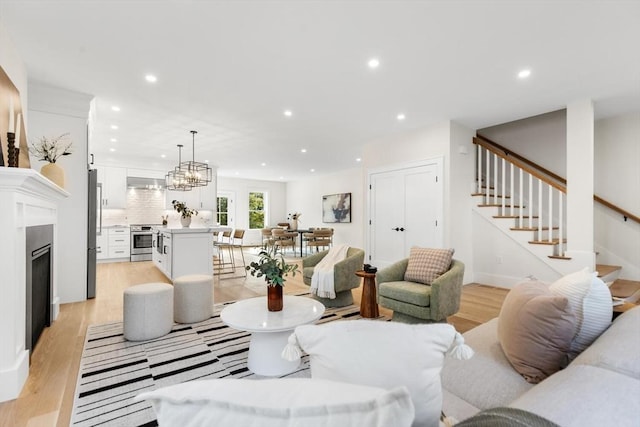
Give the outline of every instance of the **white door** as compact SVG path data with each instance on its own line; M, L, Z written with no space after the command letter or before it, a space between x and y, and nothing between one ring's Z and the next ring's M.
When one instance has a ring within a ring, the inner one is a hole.
M409 255L410 248L414 246L427 247L443 247L442 223L443 201L442 162L439 158L432 163L388 171L369 174L370 190L370 263L379 268L385 267Z

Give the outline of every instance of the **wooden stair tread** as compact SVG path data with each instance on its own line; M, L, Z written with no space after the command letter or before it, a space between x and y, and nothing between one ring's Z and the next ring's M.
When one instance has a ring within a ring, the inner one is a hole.
M510 230L515 231L537 231L540 229L537 227L511 227ZM549 227L542 227L543 232L544 231L548 231L549 229ZM555 226L551 228L554 230L558 230L560 228Z
M549 245L556 245L560 242L559 239L552 239L551 241L547 240L537 241L529 241L528 243L532 244ZM566 239L563 239L563 243L566 243Z
M507 195L499 195L489 194L489 197L507 198L511 198L511 196ZM487 194L485 193L473 193L470 195L475 196L487 196Z
M640 281L635 281L623 279L618 279L611 285L610 289L612 296L623 298L627 298L634 294L640 290Z
M598 277L602 277L607 275L618 270L620 270L623 268L620 266L612 265L596 264L596 268L595 268L598 273Z
M572 258L570 257L558 255L550 255L547 257L552 259L567 260L571 260Z
M499 203L495 203L497 204L478 204L478 207L503 207L503 205ZM515 205L512 206L512 205L505 204L504 207L507 208L523 208L523 206Z
M521 217L518 215L494 215L493 218L503 218L514 219L518 219ZM530 217L527 215L523 215L522 219L529 219ZM536 216L532 216L531 218L534 219L538 219L540 217Z

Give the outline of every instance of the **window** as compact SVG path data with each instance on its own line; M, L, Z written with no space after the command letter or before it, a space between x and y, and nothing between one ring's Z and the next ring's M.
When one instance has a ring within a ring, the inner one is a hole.
M249 192L249 229L261 229L265 227L265 193L261 192Z
M226 226L229 225L229 198L225 196L218 196L217 199L217 223L222 226L222 225Z

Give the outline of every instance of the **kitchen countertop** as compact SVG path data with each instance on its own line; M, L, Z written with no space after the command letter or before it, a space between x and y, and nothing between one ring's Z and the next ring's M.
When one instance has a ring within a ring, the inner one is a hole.
M222 231L231 230L231 227L190 227L186 228L180 227L154 227L154 230L176 234L202 233L211 233L215 231Z

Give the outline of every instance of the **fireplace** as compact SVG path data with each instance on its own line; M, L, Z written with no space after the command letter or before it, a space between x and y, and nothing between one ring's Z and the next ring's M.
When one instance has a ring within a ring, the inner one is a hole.
M53 273L53 249L53 224L26 227L26 251L25 255L26 267L26 326L25 347L32 352L44 328L51 325L51 300Z

